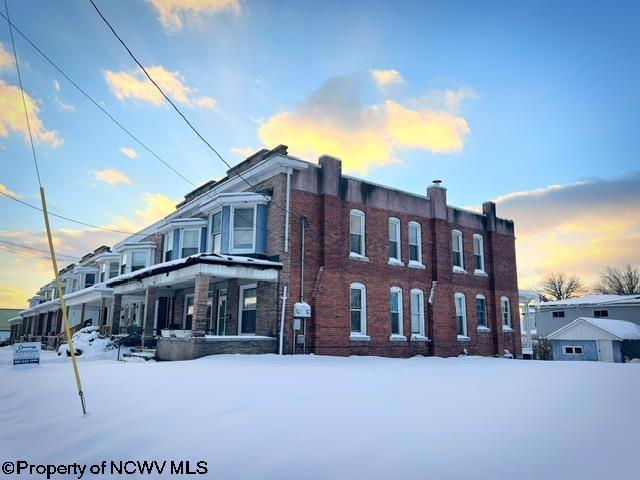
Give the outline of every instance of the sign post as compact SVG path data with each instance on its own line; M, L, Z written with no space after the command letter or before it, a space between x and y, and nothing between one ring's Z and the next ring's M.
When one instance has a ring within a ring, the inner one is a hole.
M30 364L34 363L39 364L40 360L41 344L37 342L28 342L26 343L18 343L14 344L14 348L13 365Z

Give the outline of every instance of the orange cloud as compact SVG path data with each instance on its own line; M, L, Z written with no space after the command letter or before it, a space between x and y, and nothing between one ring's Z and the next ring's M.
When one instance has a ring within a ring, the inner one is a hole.
M371 73L375 81L380 88L384 88L396 84L400 84L404 83L404 79L400 73L396 70L392 69L384 70L376 69L372 69Z
M136 159L139 155L135 149L127 147L122 147L118 150L123 154L131 159Z
M0 284L0 308L26 308L27 304L27 299L33 296L33 292L30 293L29 291L23 288L18 288L4 284Z
M94 171L94 177L98 180L113 186L120 184L131 185L133 182L129 177L119 170L114 168L107 168L107 169L96 171Z
M164 97L148 79L140 68L136 70L115 72L108 69L104 74L105 79L118 100L134 99L146 102L156 106L163 105L165 101ZM183 76L177 71L173 72L166 69L162 66L153 66L145 68L154 80L172 100L188 106L212 109L217 107L217 103L213 98L204 96L196 97L191 96L195 90L185 85Z
M14 192L7 188L4 184L0 183L0 192L4 194L9 195L15 198L22 198L21 195L18 194Z
M387 100L380 103L364 104L358 101L359 95L369 81L353 77L336 77L329 80L294 110L278 113L260 124L258 134L260 140L267 148L282 143L287 144L293 154L311 158L327 153L341 158L345 171L365 174L371 167L387 165L396 161L396 152L401 149L412 148L438 153L455 153L462 149L470 128L464 118L444 109L436 110L415 99L404 104L396 101Z
M0 69L4 68L8 68L12 66L14 62L13 56L9 54L9 53L4 46L4 44L0 43Z
M156 10L160 21L166 30L170 32L174 32L183 28L184 20L192 21L200 19L203 16L217 13L225 10L229 10L237 15L240 13L240 5L238 0L147 0Z
M22 133L26 141L29 141L29 134L26 122L21 91L17 86L7 84L0 78L0 137L8 137L10 131ZM34 100L24 91L25 101L29 118L30 125L34 140L46 143L55 148L62 145L63 141L59 136L57 132L47 130L44 125L39 115L39 108Z

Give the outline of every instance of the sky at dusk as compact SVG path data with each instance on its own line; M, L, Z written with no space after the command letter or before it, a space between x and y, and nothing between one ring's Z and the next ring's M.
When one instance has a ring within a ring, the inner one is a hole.
M442 179L451 205L477 209L485 200L496 200L498 215L515 220L520 288L531 288L550 270L579 274L588 285L606 265L640 264L640 93L639 2L546 1L334 2L235 0L95 0L100 8L151 74L230 164L235 164L257 149L286 143L289 153L313 162L324 152L342 158L344 172L422 195L433 179ZM43 181L52 211L91 223L126 230L141 228L166 215L192 186L171 172L114 125L16 33L16 45ZM120 122L195 184L222 177L228 169L194 135L148 83L87 0L8 0L12 22ZM5 242L46 250L41 214L2 196L0 205L0 307L19 307L52 277L51 263L36 252ZM33 204L40 203L7 22L0 17L0 191ZM102 244L112 245L124 236L53 220L58 251L65 258L79 257Z

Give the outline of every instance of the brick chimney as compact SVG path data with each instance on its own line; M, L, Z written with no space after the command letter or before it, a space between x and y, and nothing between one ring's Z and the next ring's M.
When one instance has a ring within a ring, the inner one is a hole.
M430 212L432 218L445 219L447 218L446 189L442 185L442 180L434 180L432 184L427 189L427 196L430 201Z
M339 195L339 190L340 180L342 175L341 170L341 160L335 157L327 155L324 155L319 158L319 164L322 169L322 193L325 194L337 196Z
M495 231L496 227L496 205L493 201L483 202L482 208L483 206L483 213L486 217L486 229L489 231Z

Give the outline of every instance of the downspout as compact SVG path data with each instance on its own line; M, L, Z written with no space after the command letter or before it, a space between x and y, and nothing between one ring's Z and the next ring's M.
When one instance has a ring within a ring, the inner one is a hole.
M279 355L283 355L284 353L283 341L284 339L285 312L287 296L287 285L284 285L283 289L282 302L281 311L280 326L279 349Z
M284 233L285 237L284 248L284 252L288 252L289 248L289 225L290 203L290 196L291 174L291 170L289 167L286 174L287 178L286 183L286 189L285 212L285 231Z
M304 302L304 279L305 257L305 229L308 223L307 219L304 215L301 219L301 263L300 286L300 302Z

